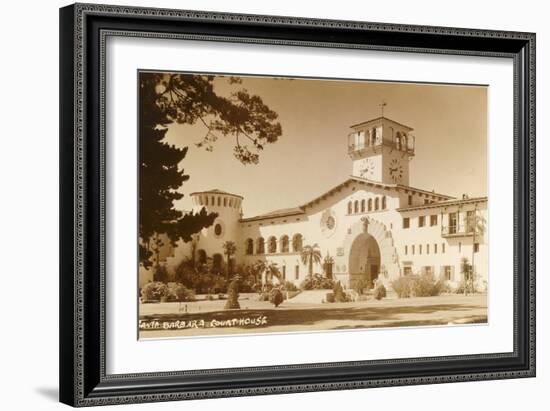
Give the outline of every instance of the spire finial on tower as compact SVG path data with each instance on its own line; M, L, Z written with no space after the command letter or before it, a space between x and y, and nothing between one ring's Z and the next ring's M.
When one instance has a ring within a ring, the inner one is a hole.
M384 107L388 105L387 104L385 101L382 101L382 103L378 105L381 109L381 117L384 117Z

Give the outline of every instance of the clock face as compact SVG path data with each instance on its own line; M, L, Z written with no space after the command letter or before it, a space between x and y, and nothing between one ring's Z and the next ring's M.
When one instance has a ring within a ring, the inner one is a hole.
M397 183L398 182L402 179L403 175L403 168L399 161L399 160L395 159L392 159L388 167L389 174L392 180L393 181Z
M374 162L370 159L364 159L360 165L359 172L361 177L364 178L368 179L372 179L374 171Z

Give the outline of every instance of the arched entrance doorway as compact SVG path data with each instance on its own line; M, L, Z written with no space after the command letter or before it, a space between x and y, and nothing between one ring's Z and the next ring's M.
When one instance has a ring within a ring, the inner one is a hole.
M380 248L375 238L371 235L367 233L361 233L356 237L352 243L349 255L349 266L350 286L354 287L359 280L363 280L366 284L368 288L373 288L375 279L376 280L380 272Z

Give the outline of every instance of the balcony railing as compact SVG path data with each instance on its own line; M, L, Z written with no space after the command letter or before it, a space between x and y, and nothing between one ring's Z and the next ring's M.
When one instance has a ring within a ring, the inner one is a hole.
M407 137L407 140L397 139L397 138L390 141L382 138L374 139L363 137L360 140L355 133L350 133L348 136L348 154L358 154L370 148L373 148L381 146L386 146L398 151L404 152L410 155L415 155L415 137L411 136Z
M469 236L473 236L476 232L474 226L467 224L456 224L458 225L441 226L441 233L442 237L454 237Z

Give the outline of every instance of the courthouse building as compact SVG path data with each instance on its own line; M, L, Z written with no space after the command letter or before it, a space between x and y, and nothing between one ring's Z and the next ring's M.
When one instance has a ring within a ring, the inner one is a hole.
M462 281L461 264L464 257L474 265L475 277L478 288L486 288L488 265L487 230L487 197L471 198L465 195L459 198L412 186L409 180L409 165L415 154L415 139L412 128L385 117L380 117L351 126L347 141L352 175L335 187L331 187L306 203L256 216L242 216L242 204L246 199L237 194L215 189L192 193L193 207L198 210L204 207L219 214L213 225L201 232L196 251L198 261L213 258L214 267L221 267L225 258L222 245L225 241L233 241L238 248L234 258L235 266L254 263L260 259L276 263L283 277L297 285L308 275L308 266L303 264L300 257L303 246L317 244L322 254L321 263L314 266L314 271L340 281L347 287L352 287L357 280L362 279L371 284L377 278L386 283L400 276L425 273L431 273L455 286ZM173 249L169 247L163 250L163 259L169 269L173 269L184 259L190 257L191 245L182 243ZM151 281L151 273L141 269L140 283Z

